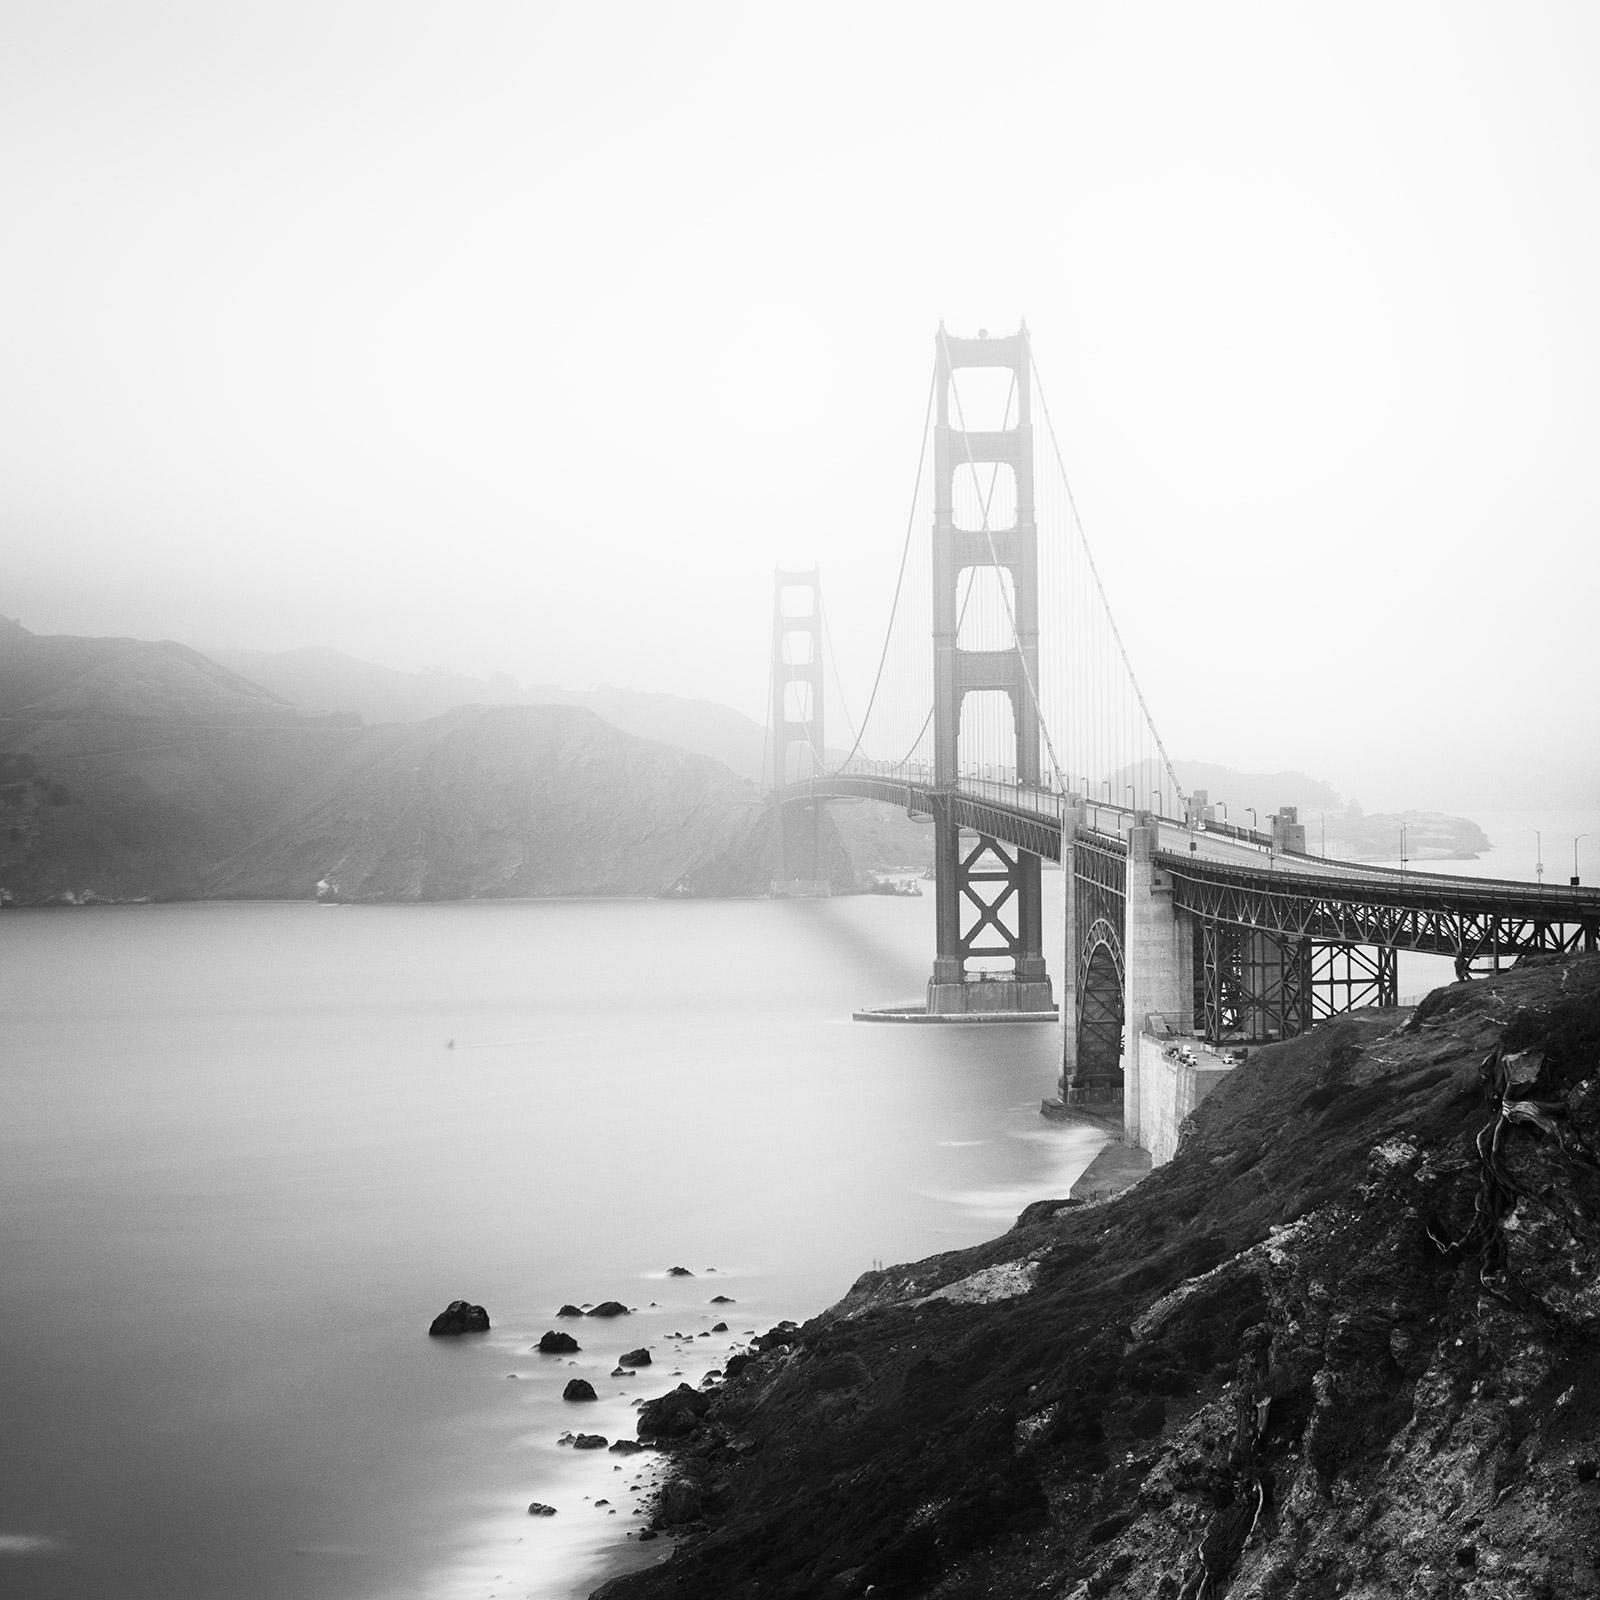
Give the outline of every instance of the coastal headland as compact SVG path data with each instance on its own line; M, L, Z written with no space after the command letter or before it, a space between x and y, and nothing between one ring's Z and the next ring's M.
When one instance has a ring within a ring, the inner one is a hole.
M1440 989L1414 1010L1356 1012L1256 1054L1195 1113L1174 1161L1110 1200L1040 1202L989 1243L862 1275L842 1301L801 1327L778 1326L728 1361L722 1380L645 1407L640 1427L671 1454L654 1523L677 1540L667 1560L604 1585L603 1599L896 1596L1319 1600L1356 1593L1529 1599L1600 1593L1593 1528L1600 1492L1600 958L1550 956L1487 981Z

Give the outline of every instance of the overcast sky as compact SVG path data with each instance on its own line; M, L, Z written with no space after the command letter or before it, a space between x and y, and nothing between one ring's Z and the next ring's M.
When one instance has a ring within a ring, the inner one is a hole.
M1157 719L1172 753L1251 767L1302 766L1371 804L1484 803L1498 774L1503 801L1600 803L1600 699L1593 686L1600 510L1600 8L1588 3L871 5L272 3L9 0L0 23L0 609L38 632L123 633L279 649L321 643L391 664L664 689L762 711L774 560L819 560L846 674L869 676L899 554L936 328L1009 330L1026 316L1091 539Z

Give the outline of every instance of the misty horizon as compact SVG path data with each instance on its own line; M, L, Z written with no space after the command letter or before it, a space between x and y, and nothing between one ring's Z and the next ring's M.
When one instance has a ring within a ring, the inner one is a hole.
M1600 791L1600 697L1565 685L1563 649L1588 637L1597 582L1597 202L1584 164L1600 130L1588 87L1600 58L1600 19L1567 8L1345 7L1336 15L1021 7L985 19L982 49L953 49L955 11L830 10L788 20L714 4L667 16L629 4L569 13L488 6L470 29L436 31L420 7L387 7L382 31L356 5L163 12L85 3L11 15L0 28L0 188L19 247L7 253L3 607L36 632L188 639L268 651L321 645L377 662L549 685L646 686L761 716L773 565L818 562L846 679L867 680L889 605L934 331L1029 326L1109 598L1169 749L1249 770L1304 769L1376 804L1590 803Z

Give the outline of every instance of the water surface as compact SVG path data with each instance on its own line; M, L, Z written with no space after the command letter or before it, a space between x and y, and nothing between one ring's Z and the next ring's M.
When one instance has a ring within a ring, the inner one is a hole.
M245 904L62 909L0 915L0 1327L0 1592L23 1599L91 1595L329 1600L583 1593L631 1517L637 1462L558 1445L564 1428L632 1435L634 1402L715 1365L745 1331L816 1312L866 1268L988 1238L1033 1197L1064 1193L1099 1141L1036 1115L1055 1082L1057 1039L1052 1028L913 1028L851 1024L851 1006L913 1000L927 978L932 898L817 902L523 902L380 908ZM640 1309L615 1323L580 1322L575 1366L530 1351L562 1302L613 1298ZM428 1340L428 1320L458 1296L487 1305L495 1331L476 1340ZM633 1380L609 1376L618 1354L653 1344L658 1365ZM558 1397L575 1372L591 1378L602 1401L576 1408ZM528 1518L530 1500L558 1505L555 1519ZM726 1316L728 1335L695 1338Z

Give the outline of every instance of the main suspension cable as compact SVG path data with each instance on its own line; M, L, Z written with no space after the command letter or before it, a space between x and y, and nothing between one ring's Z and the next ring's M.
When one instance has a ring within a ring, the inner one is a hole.
M842 770L858 753L880 689L900 603L906 573L925 463L938 372L937 361L930 377L916 474L891 609L878 664L860 728L851 747L835 770Z
M1037 366L1029 344L1029 363L1047 427L1061 480L1086 561L1100 599L1103 612L1147 726L1150 731L1172 784L1181 808L1187 809L1187 799L1151 714L1124 644L1097 568L1066 469Z

